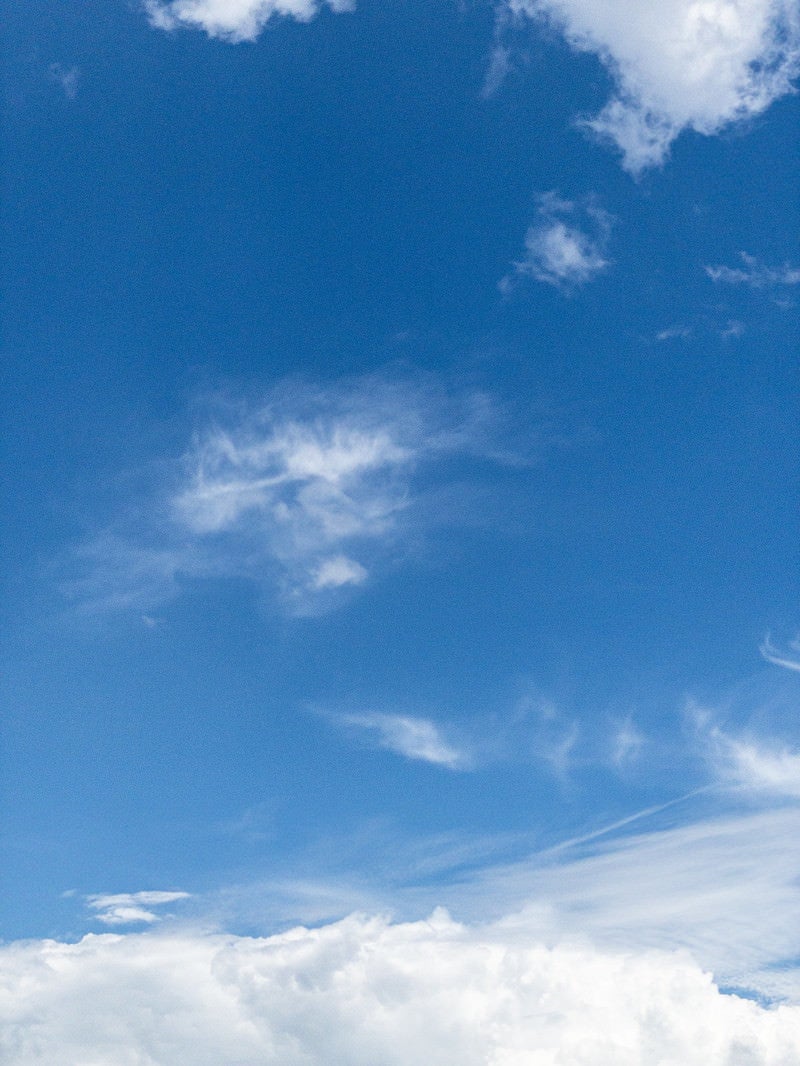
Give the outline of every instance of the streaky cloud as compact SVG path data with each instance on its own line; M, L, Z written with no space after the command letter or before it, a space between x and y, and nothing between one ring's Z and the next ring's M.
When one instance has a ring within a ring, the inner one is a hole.
M152 924L160 921L162 917L151 908L189 899L190 893L182 891L147 890L133 893L99 894L86 896L86 904L93 912L96 920L106 925Z
M760 646L760 653L764 659L774 665L780 666L795 672L800 672L800 648L797 641L793 641L790 646L791 652L784 652L774 646L768 634ZM791 654L792 651L797 654Z
M758 261L755 257L744 252L739 252L740 257L744 266L733 268L725 265L705 266L705 272L712 281L735 285L746 285L752 288L767 288L800 284L800 269L786 264L780 267L768 267Z
M233 401L219 396L210 404L180 463L174 463L166 485L152 485L151 498L76 550L72 568L79 573L63 583L65 592L86 612L134 609L149 616L158 603L178 594L185 580L232 576L250 579L274 590L283 607L291 614L314 614L331 608L402 552L410 536L436 517L418 509L417 477L424 470L428 491L428 513L433 499L430 489L447 459L479 457L502 463L511 461L491 442L497 422L495 401L484 393L444 386L420 375L375 374L320 386L298 380L280 383L255 400Z
M376 736L379 746L412 760L425 762L451 769L467 769L471 761L466 750L461 749L445 739L439 726L427 718L398 714L370 713L366 714L348 714L341 717L340 721L344 725L364 730Z

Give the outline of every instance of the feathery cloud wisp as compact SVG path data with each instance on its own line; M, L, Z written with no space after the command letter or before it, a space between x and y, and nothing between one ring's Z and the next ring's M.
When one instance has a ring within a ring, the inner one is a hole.
M764 288L800 284L800 268L791 267L787 264L777 268L768 267L761 263L754 257L744 252L739 252L744 267L732 268L724 265L714 266L705 266L705 272L713 281L736 285L741 284L754 288Z
M191 894L181 891L151 891L133 893L97 894L86 897L87 906L95 912L94 919L107 925L151 924L161 921L161 917L150 908L163 906L169 903L188 899Z
M761 645L760 650L762 657L773 665L778 665L793 671L800 672L800 640L796 639L789 644L790 651L782 651L772 643L769 635L767 635Z
M404 715L372 713L344 715L340 720L344 725L366 730L375 735L380 746L410 759L426 762L452 769L465 769L469 764L467 753L445 740L439 727L429 719Z
M127 525L124 520L80 549L82 575L66 585L78 602L93 608L135 608L144 612L179 589L181 577L237 576L276 586L288 611L301 614L315 612L335 603L343 590L363 585L376 565L402 549L404 538L415 527L416 475L424 468L429 475L443 458L489 452L487 431L494 419L493 403L484 395L376 375L321 388L295 382L275 388L258 403L228 404L195 435L168 490L154 496Z

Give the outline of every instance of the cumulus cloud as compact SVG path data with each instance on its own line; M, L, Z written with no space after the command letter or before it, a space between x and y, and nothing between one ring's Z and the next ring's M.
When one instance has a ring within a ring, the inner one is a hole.
M622 154L624 167L634 175L663 162L675 138L685 129L711 136L729 124L759 115L778 97L790 92L800 64L800 15L793 0L668 0L655 4L633 0L599 3L595 0L506 0L511 14L546 20L560 30L574 49L597 54L614 80L616 93L595 117L584 122L586 128L614 143Z
M438 463L457 455L488 454L489 427L496 415L487 396L376 375L324 387L294 382L278 386L257 402L218 402L192 440L167 489L153 495L131 520L120 519L113 527L83 546L78 553L84 572L67 583L66 591L89 609L135 609L144 613L180 589L182 580L232 574L275 586L288 610L300 614L320 611L336 602L342 591L363 585L376 565L401 551L404 539L415 526L416 480L423 471L430 487Z
M144 7L151 25L155 28L169 31L181 27L202 29L210 36L234 43L255 40L269 20L275 17L288 17L301 22L311 21L323 5L319 0L168 0L145 0ZM350 11L355 5L349 0L326 0L327 7L336 12Z
M721 991L688 956L653 951L634 954L599 950L583 943L550 947L502 926L467 928L437 910L427 921L399 924L358 916L316 929L299 928L266 939L186 933L88 936L76 944L29 941L0 948L3 979L1 1048L7 1066L61 1066L66 1062L139 1063L151 1066L266 1066L327 1066L332 1063L354 1066L453 1066L650 1066L671 1061L686 1066L784 1066L800 1057L800 1008L786 1005L772 1009Z
M723 265L705 267L705 272L713 281L737 285L746 285L753 288L762 288L800 284L800 269L785 264L776 268L764 266L754 257L744 252L739 252L744 267L733 268Z
M340 720L345 725L365 730L375 735L380 746L410 759L426 762L452 769L466 768L469 763L467 753L445 740L439 727L433 722L425 718L403 715L372 713L344 715Z
M86 897L87 906L93 911L96 920L107 925L150 924L160 921L162 917L150 909L190 898L190 894L182 891L151 891L131 893L109 894L97 894Z
M587 283L610 264L604 254L611 226L611 217L590 198L580 203L563 200L553 190L538 196L537 218L527 231L525 242L525 258L514 264L513 272L501 279L500 290L507 293L519 279L528 277L559 287L568 287Z

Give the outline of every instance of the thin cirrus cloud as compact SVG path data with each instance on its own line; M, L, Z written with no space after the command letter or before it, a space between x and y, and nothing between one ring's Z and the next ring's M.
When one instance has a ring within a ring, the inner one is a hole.
M97 894L86 897L86 903L93 913L94 919L108 926L139 924L152 924L160 921L163 917L152 908L188 899L191 894L181 891L148 890L133 893Z
M546 21L560 30L574 50L597 54L615 82L616 92L596 116L580 123L591 132L613 143L622 154L624 168L634 175L664 162L675 139L684 129L711 136L733 122L750 119L764 111L774 100L792 91L792 81L800 67L800 18L794 0L666 0L659 4L628 0L600 4L592 0L507 0L507 9L514 16Z
M767 288L800 284L800 269L786 264L780 267L769 267L759 262L757 258L745 252L739 252L743 267L730 267L725 265L705 266L705 272L712 281L735 285L744 285L754 288Z
M789 643L788 650L782 650L773 644L769 635L767 635L761 645L760 650L762 657L771 664L780 666L795 672L800 672L800 636Z
M82 573L65 584L66 592L89 610L134 608L144 612L178 592L183 580L222 576L240 576L274 588L289 612L314 613L333 604L342 591L364 585L379 564L400 554L411 529L419 530L417 479L424 471L427 492L436 481L437 463L478 454L503 459L489 444L496 413L494 402L484 394L379 374L320 387L295 381L275 387L257 402L225 403L221 399L193 439L167 489L157 490L131 520L121 519L79 549L76 561Z
M338 720L342 725L365 731L374 738L379 746L411 760L420 761L453 770L470 768L471 761L466 750L453 744L445 738L440 727L430 720L425 718L398 714L370 713L344 715Z
M654 950L636 953L599 949L586 942L549 947L535 937L497 925L469 928L438 909L425 921L397 923L357 915L316 929L299 928L266 938L174 931L169 933L87 937L75 944L29 941L0 947L5 986L13 993L2 1000L0 1051L12 1066L62 1066L66 1062L143 1062L187 1066L267 1066L303 1066L327 1063L446 1066L531 1066L535 1063L606 1066L647 1066L668 1061L687 1066L782 1066L800 1057L800 1008L785 1005L770 1009L747 999L722 993L689 956Z
M335 12L351 11L354 5L350 0L327 0L325 5L315 0L168 0L146 0L144 5L150 24L155 28L170 31L179 28L192 28L204 30L210 37L219 38L234 43L256 40L268 22L275 17L287 17L304 23L313 19L323 5Z
M591 197L579 202L564 200L553 190L539 195L537 214L525 237L525 257L513 264L513 271L500 280L499 289L506 294L521 280L529 278L563 289L585 284L610 265L605 253L612 222L611 216L597 205Z

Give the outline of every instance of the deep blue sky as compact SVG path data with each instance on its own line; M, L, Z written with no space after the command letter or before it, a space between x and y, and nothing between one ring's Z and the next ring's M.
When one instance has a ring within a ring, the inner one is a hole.
M181 889L201 901L275 877L366 885L378 895L410 880L440 882L443 901L461 866L446 850L458 842L473 867L535 850L708 786L714 795L698 819L745 805L797 799L797 673L798 293L797 98L775 89L771 103L737 123L668 113L677 130L655 165L621 153L580 126L621 89L593 51L576 52L559 26L524 18L508 27L488 5L362 2L354 13L319 12L309 23L272 18L253 42L231 43L194 28L155 28L136 3L7 4L3 331L7 576L4 595L3 864L6 898L1 935L74 937L98 927L85 896ZM383 457L347 479L293 472L300 461L294 433L319 445L325 467L337 439L351 460L368 438ZM265 887L262 922L252 901L225 918L234 930L337 915L348 899L306 915L301 897L275 903ZM195 493L207 472L241 510L224 519ZM490 94L484 83L494 47L507 48L508 74ZM331 533L335 517L334 483L359 531ZM443 853L432 874L414 855ZM270 460L241 457L255 446L273 448Z

